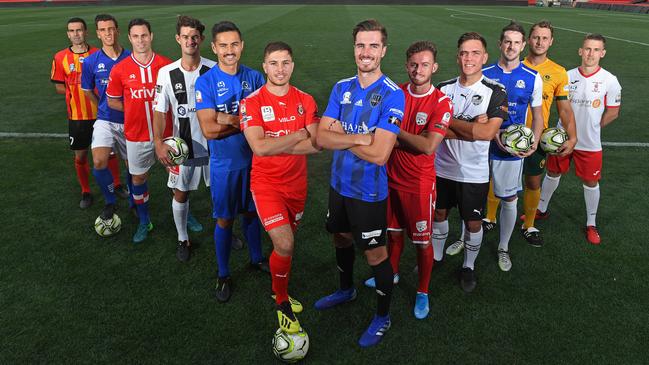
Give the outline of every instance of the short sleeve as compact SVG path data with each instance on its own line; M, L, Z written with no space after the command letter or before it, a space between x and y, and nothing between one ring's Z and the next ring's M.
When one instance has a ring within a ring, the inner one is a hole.
M121 68L119 64L112 68L110 73L108 85L106 91L106 96L114 98L119 98L123 96L123 88L121 78Z
M241 100L239 110L240 114L240 130L243 131L247 128L253 126L258 126L263 127L263 125L259 109L258 104L253 98L246 98Z
M531 107L537 107L542 106L543 98L542 100L543 88L543 83L541 78L538 72L535 76L534 82L534 86L530 102Z
M443 95L439 100L433 114L430 116L427 127L427 130L434 133L440 134L441 136L445 136L450 123L451 118L453 113L452 103L449 97Z
M95 59L90 57L85 59L82 65L82 73L81 88L84 90L95 90L95 82L93 70L94 68L94 62L90 62Z
M399 134L401 122L404 114L403 112L405 105L405 97L403 92L400 88L395 91L390 93L382 105L381 113L377 127L378 128L384 129L395 134Z
M554 91L554 95L557 100L567 100L569 92L569 80L567 72L563 70L559 75L559 79Z
M327 107L323 115L335 119L340 119L340 105L339 92L340 84L336 84L333 88L330 95Z
M311 95L306 94L304 101L305 115L305 126L307 126L319 122L319 118L317 114L317 105L314 99Z
M207 76L209 72L197 78L195 86L196 110L209 109L216 109L216 105L214 100L214 96L211 91L209 84L209 80Z
M170 86L169 77L169 73L162 70L159 71L155 88L154 111L165 113L168 111L169 107L168 93L167 87Z
M606 101L606 107L619 107L621 104L621 93L622 89L617 78L614 76L612 76L607 86Z
M51 74L51 80L52 82L61 83L65 83L65 73L61 65L61 61L59 55L57 53L52 61Z
M488 118L501 118L505 121L508 120L508 104L507 95L505 89L499 86L495 86L489 102L489 105L486 113Z

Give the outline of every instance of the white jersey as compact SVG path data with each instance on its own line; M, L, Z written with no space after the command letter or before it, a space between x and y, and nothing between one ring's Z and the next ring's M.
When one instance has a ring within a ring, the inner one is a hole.
M173 135L181 138L187 142L189 147L189 154L188 161L197 158L206 158L209 154L206 140L202 133L196 112L195 101L195 84L198 77L211 69L217 64L210 59L201 58L201 65L195 70L190 72L183 69L179 60L163 67L159 70L155 92L154 111L165 113L171 109L173 116Z
M615 76L603 68L599 68L597 71L590 75L583 75L578 67L568 71L569 85L569 98L574 114L576 124L577 138L576 150L589 151L598 151L602 150L601 139L601 118L606 108L618 108L621 103L621 86ZM562 128L560 120L558 125Z
M489 151L490 141L466 141L458 139L444 139L437 150L435 163L437 176L455 181L469 183L485 183L489 181ZM441 83L437 87L451 99L453 104L453 118L462 120L470 121L478 115L485 114L490 118L498 117L504 120L508 119L507 97L504 86L483 76L478 82L466 87L461 85L458 78Z

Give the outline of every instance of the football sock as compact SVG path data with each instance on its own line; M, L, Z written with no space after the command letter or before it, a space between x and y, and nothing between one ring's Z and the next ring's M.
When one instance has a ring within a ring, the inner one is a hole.
M218 223L215 226L214 235L215 249L218 266L218 276L222 278L230 276L229 265L229 259L231 251L232 239L232 227L224 228L220 227Z
M376 284L377 302L377 316L385 316L389 314L390 304L393 287L393 271L388 259L386 259L377 265L372 266Z
M109 155L108 164L108 169L109 169L112 176L114 186L121 186L120 177L119 159L118 159L116 154L112 153Z
M433 222L433 228L432 241L434 257L434 261L442 261L444 253L444 248L448 235L448 231L449 229L448 224L448 220L440 222Z
M465 234L466 226L464 221L462 219L461 222L461 228L459 240L464 241L465 239Z
M463 267L467 267L474 270L474 264L477 257L479 253L482 241L483 233L482 226L479 231L474 233L469 232L468 229L465 232L465 241L464 260Z
M127 184L129 191L129 208L133 208L135 205L135 203L133 195L133 189L132 176L131 174L127 172Z
M276 305L289 300L288 299L288 283L290 274L292 257L290 256L282 256L273 250L269 259L269 263L272 281L272 289L276 296Z
M487 207L486 218L491 222L496 222L497 210L500 203L500 199L496 197L493 188L493 181L490 181L489 190L487 200Z
M113 181L110 171L106 168L102 169L98 169L94 168L92 172L101 191L104 197L106 204L115 204L116 200L114 192L114 188Z
M530 189L525 189L524 191L523 198L524 202L523 202L525 218L524 223L524 228L534 227L535 215L540 201L541 189L532 190Z
M183 203L179 202L172 198L172 209L174 221L177 230L178 236L178 241L183 241L188 240L187 225L188 216L189 212L189 200Z
M399 263L401 255L403 250L404 242L404 238L403 234L399 234L393 235L395 234L388 233L388 249L390 262L394 273L399 273Z
M600 197L600 193L599 184L594 187L590 187L583 185L584 191L584 197L586 205L587 221L586 226L596 226L596 216Z
M498 249L508 251L508 247L510 239L516 223L517 207L517 198L512 201L503 200L502 203L499 220L499 230L500 240L499 244Z
M417 254L418 274L419 284L417 292L420 293L428 293L428 289L433 265L433 249L432 245L429 244L425 245L417 245Z
M261 239L261 227L260 222L257 216L251 217L242 216L241 225L241 229L248 244L248 249L250 258L250 262L254 263L258 263L262 260Z
M542 186L539 204L538 206L538 210L544 213L547 212L548 207L552 196L558 187L560 182L560 176L552 177L546 174L543 181Z
M350 246L341 248L336 246L336 256L337 268L339 272L340 284L340 289L345 290L352 288L353 284L353 269L355 257L354 246L350 244Z
M140 224L147 224L150 222L148 208L148 204L149 196L147 182L141 185L133 185L133 197L134 201L137 211L140 222Z
M81 187L82 193L90 193L89 178L89 166L87 158L81 161L75 157L74 159L74 163L78 181Z

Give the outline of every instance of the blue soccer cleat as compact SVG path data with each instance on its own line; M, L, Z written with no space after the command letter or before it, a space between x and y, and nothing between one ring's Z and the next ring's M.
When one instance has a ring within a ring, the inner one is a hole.
M417 319L424 319L428 316L429 310L429 304L428 295L424 293L416 293L416 299L414 309L414 314Z
M318 300L315 304L315 309L319 310L323 310L331 308L338 305L352 301L356 299L357 291L353 288L345 290L340 289L333 293Z
M148 234L153 228L153 224L150 222L147 224L139 224L135 233L133 237L133 242L137 244L142 242L147 238Z
M195 232L200 232L204 229L202 225L195 217L190 214L188 214L187 223L187 227L190 231Z
M375 315L367 330L363 334L359 340L359 345L362 347L370 347L378 344L382 340L384 333L390 328L391 324L389 315L381 317Z

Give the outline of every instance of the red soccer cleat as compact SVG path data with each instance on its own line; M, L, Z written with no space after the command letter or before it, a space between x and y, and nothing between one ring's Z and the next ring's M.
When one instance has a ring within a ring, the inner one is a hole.
M587 241L592 244L595 245L599 245L601 241L600 236L596 227L594 226L587 226L585 229L585 233Z
M537 209L536 212L535 217L535 221L538 220L544 220L548 218L549 216L549 211L543 212ZM522 221L526 220L525 219L525 213L518 218Z

